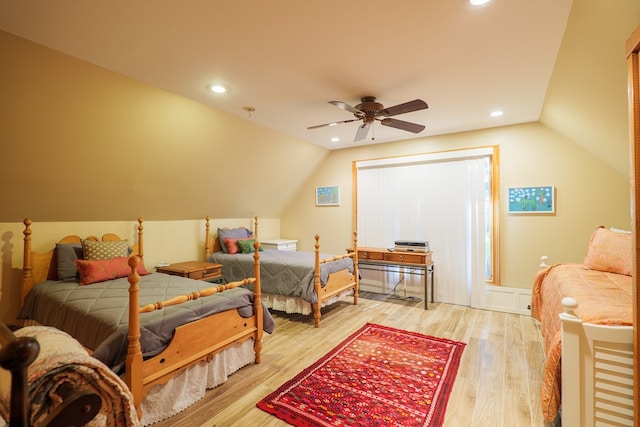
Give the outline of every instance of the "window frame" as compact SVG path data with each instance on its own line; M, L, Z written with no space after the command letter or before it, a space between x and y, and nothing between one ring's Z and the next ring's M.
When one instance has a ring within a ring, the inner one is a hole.
M500 186L500 163L499 146L494 145L425 153L393 157L380 158L365 160L357 160L352 162L353 196L353 219L354 227L358 226L358 185L358 168L381 166L408 164L429 161L452 160L475 157L487 157L490 163L488 168L490 175L490 181L487 189L490 207L486 221L491 228L487 236L491 249L485 256L490 262L489 274L485 274L485 283L492 285L500 285L500 236L499 232L500 194L499 190Z

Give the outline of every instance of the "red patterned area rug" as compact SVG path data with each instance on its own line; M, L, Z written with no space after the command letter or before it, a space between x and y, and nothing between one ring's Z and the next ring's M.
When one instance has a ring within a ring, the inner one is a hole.
M368 323L320 359L258 403L259 408L295 426L403 426L441 426L465 344L441 338L437 338L413 332Z

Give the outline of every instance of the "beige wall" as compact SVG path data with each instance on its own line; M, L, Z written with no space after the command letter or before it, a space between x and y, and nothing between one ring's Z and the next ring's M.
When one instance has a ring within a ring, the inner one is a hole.
M640 0L618 0L611 2L596 0L574 0L555 66L549 83L540 121L581 146L622 173L629 175L627 76L625 42L640 22Z
M142 216L150 220L176 220L202 218L206 215L219 218L250 217L256 214L266 217L278 217L308 175L328 154L328 150L287 136L233 115L157 89L17 37L0 31L0 51L3 57L0 78L0 221L19 222L27 215L38 221L130 220Z
M352 162L358 160L493 145L499 145L501 158L500 179L500 199L505 200L508 187L519 186L552 185L556 187L556 216L508 215L506 202L501 204L500 215L501 285L511 287L530 288L541 256L548 255L551 262L582 262L591 232L599 225L627 229L631 227L628 178L578 146L541 124L532 123L523 125L377 145L332 152L321 168L304 185L296 200L281 218L281 233L283 237L299 239L299 248L311 251L314 233L320 233L323 250L330 252L340 252L350 245L353 207ZM341 205L337 207L316 207L314 197L315 186L337 185L341 187ZM438 248L433 248L436 263Z

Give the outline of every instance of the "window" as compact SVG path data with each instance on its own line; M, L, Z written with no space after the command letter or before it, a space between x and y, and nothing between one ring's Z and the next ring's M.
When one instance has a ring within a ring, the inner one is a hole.
M498 147L479 148L355 162L357 200L356 205L356 220L359 244L363 246L390 247L395 240L425 240L430 241L434 262L438 270L436 279L442 289L436 289L439 295L451 294L452 300L463 303L468 296L455 296L451 286L463 282L471 295L470 287L488 282L498 284L496 220L498 177Z

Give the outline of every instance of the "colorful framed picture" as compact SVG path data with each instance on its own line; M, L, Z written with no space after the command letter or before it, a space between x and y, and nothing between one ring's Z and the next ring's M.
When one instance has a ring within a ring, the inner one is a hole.
M553 186L537 186L535 187L512 187L508 188L508 213L527 214L551 214L555 213L555 191Z
M340 197L339 186L323 186L321 187L316 187L316 206L340 206Z

